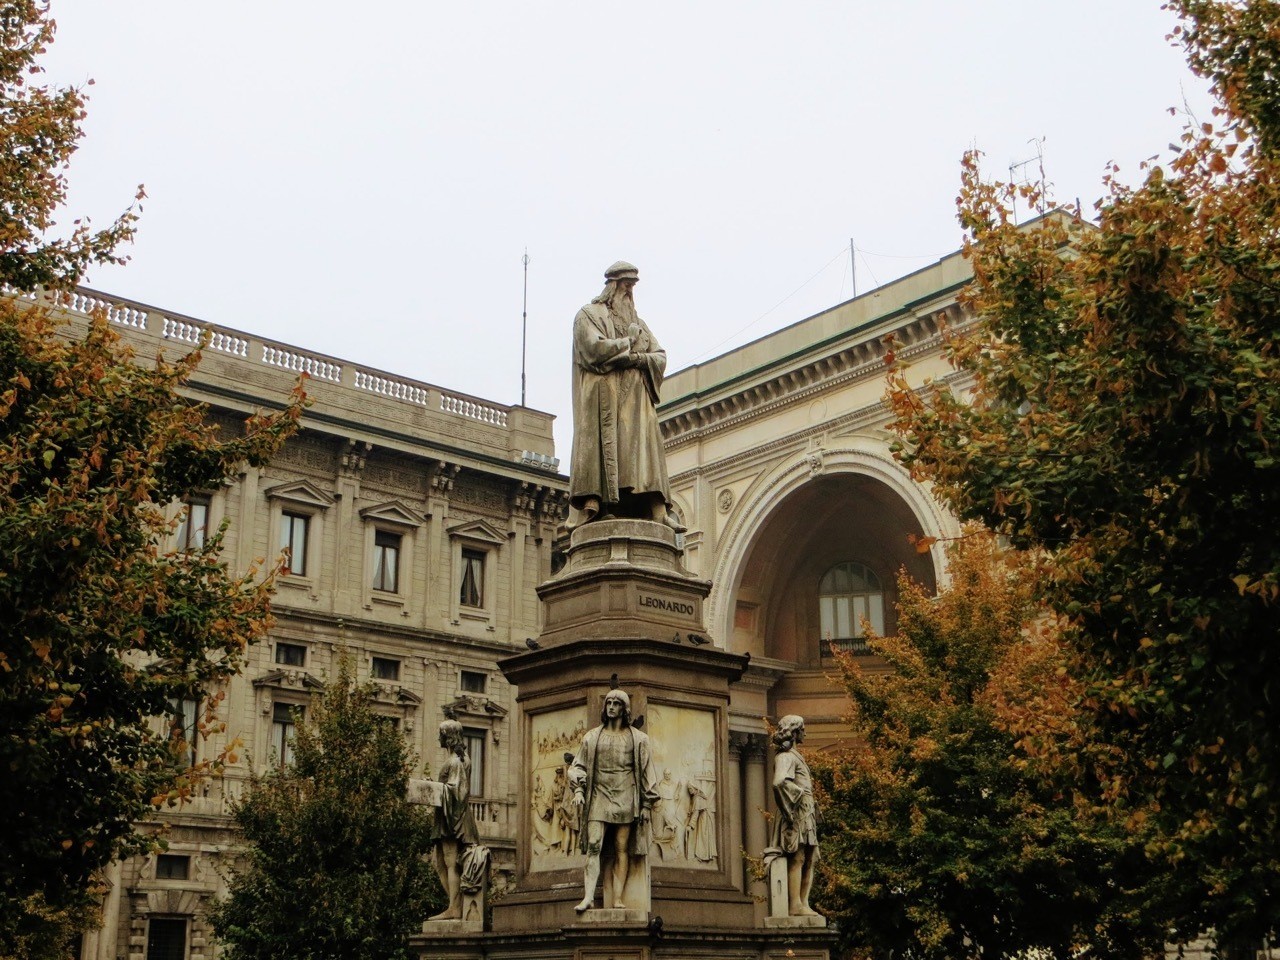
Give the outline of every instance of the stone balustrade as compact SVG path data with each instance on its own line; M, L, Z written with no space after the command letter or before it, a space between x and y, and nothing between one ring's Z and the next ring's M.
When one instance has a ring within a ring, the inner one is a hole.
M479 833L482 837L499 836L509 836L507 810L511 804L507 801L492 799L476 798L472 797L468 802Z
M59 297L56 305L69 313L86 318L101 312L111 324L128 332L130 341L155 340L158 346L168 343L184 344L248 363L294 374L305 374L314 380L425 409L500 430L509 429L514 409L403 377L399 377L286 344L160 310L150 306L81 287ZM521 464L554 473L559 469L559 459L548 454L521 450L512 454ZM7 295L38 302L43 297L5 289Z

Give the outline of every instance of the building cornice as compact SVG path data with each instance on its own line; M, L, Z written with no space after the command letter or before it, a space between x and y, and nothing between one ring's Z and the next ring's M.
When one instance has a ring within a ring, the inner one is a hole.
M961 330L971 323L971 315L953 301L892 329L880 324L861 329L866 338L854 343L848 343L831 353L815 357L810 349L802 355L812 358L799 366L778 370L772 377L735 390L720 388L663 404L661 425L665 448L669 451L769 415L823 393L882 373L884 357L891 337L897 355L903 362L939 349L944 330ZM831 344L837 346L859 331L850 331ZM730 387L743 379L739 378L724 385Z

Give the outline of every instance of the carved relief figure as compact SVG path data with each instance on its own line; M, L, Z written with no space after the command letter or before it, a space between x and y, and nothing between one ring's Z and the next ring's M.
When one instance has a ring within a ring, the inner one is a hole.
M567 855L575 851L578 845L581 819L581 811L574 801L573 791L569 787L565 767L560 765L556 771L556 778L553 786L554 814L559 835L561 839L561 851Z
M715 833L715 811L714 802L715 782L713 777L703 776L697 778L688 785L688 791L690 798L690 808L687 831L687 847L686 858L708 863L716 860L717 852Z
M650 519L679 528L679 524L669 512L670 492L656 409L667 356L635 309L632 291L638 279L638 268L620 260L605 271L606 285L602 293L576 314L573 332L574 373L572 391L574 429L570 473L570 528L604 516Z
M660 797L648 737L631 726L630 699L623 691L614 688L605 698L600 725L587 732L568 772L576 806L581 812L580 848L587 856L584 872L584 899L574 908L579 914L591 908L606 852L611 856L611 870L605 880L606 907L621 908L647 906L647 889L641 897L635 889L638 882L646 882L651 811Z
M573 803L573 792L568 780L569 765L589 726L583 716L584 710L580 708L538 714L531 718L531 746L527 812L530 823L530 865L534 871L564 869L564 859L579 857L579 810Z
M817 814L810 771L805 761L796 748L804 739L804 719L796 715L787 715L780 719L773 737L776 750L774 766L773 791L778 809L773 826L772 845L786 858L788 882L788 914L792 916L819 916L808 904L812 887L816 863L818 859Z
M447 920L462 919L462 870L467 850L478 843L478 832L469 804L469 793L471 768L461 724L453 720L446 720L439 725L439 744L450 753L441 766L438 777L441 787L439 804L436 808L432 831L437 869L443 886L449 897L448 907L429 920Z
M679 803L682 784L673 780L671 770L665 769L657 787L659 796L659 800L655 807L655 818L652 825L654 843L663 859L670 860L685 857L685 819L681 814Z

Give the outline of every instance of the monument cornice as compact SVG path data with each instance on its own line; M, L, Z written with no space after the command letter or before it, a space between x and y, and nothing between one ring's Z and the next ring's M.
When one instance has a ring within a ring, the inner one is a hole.
M674 648L684 663L694 665L704 674L722 675L732 683L740 679L746 671L750 658L742 654L735 654L713 646L694 647L646 637L633 638L577 639L561 642L543 649L519 653L500 661L499 666L509 682L519 685L527 674L534 671L540 674L554 672L554 667L582 662L585 658L602 665L627 664L665 664L669 662Z

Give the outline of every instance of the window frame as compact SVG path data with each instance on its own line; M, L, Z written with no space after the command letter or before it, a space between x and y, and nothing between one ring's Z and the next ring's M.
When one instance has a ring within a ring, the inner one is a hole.
M370 589L381 594L400 595L401 569L403 565L405 534L384 527L374 526L372 574ZM390 573L390 586L386 584L387 551L392 551L392 557ZM394 540L394 544L380 543L383 539Z
M403 672L403 662L401 658L378 655L370 655L370 677L377 681L392 683L400 683ZM390 665L395 668L390 676L379 673L379 664Z
M832 564L819 579L817 591L818 625L822 657L830 656L832 643L847 652L858 653L866 652L865 635L862 624L864 617L871 622L872 630L884 636L888 598L882 579L870 564L860 560L851 559ZM829 589L826 582L838 574L858 578L867 589L858 590L852 588L843 592L836 592L834 583ZM842 619L849 625L849 635L837 634L837 629Z
M488 692L487 686L489 677L487 671L460 668L458 688L460 692L484 695ZM478 688L468 685L468 678L476 678L480 681Z
M172 853L157 853L154 873L155 879L160 880L187 881L191 880L192 864L192 856L188 854ZM169 869L162 869L166 864L171 868L181 863L181 872L176 873Z
M190 924L190 917L177 916L152 915L148 917L145 953L146 960L167 960L174 955L171 949L166 949L165 954L153 953L153 932L157 922L165 924L167 929L174 930L181 929L181 944L176 955L182 958L189 957L191 935Z
M294 759L293 744L298 724L306 718L306 704L282 699L271 700L269 750L268 754L270 767L281 770L292 766ZM283 708L289 719L281 719L280 712Z
M181 740L185 745L186 758L190 767L195 767L198 759L200 734L199 726L203 697L173 696L168 701L169 712L166 717L170 742Z
M482 727L470 727L463 725L463 737L467 747L468 756L471 766L469 789L471 799L482 799L486 797L486 763L487 741L491 731ZM479 745L479 757L478 761L472 747L473 743Z
M287 550L289 555L282 573L287 577L308 578L311 566L309 554L311 550L313 513L296 509L282 508L280 512L279 527L277 537L277 549L282 553ZM302 526L301 569L296 569L297 555L294 550L294 527L299 520Z
M178 527L175 531L176 549L180 552L199 552L208 540L210 523L212 512L212 498L203 496L192 496L181 501ZM197 527L191 523L197 508L203 513L202 521ZM193 543L193 532L198 540Z
M301 668L306 668L309 653L308 645L286 640L277 640L274 645L273 656L273 663L278 666ZM300 651L300 658L297 663L287 659L282 659L281 654L284 649Z
M460 553L461 567L457 596L457 601L460 608L469 611L484 611L488 609L486 602L488 593L485 582L490 551L471 546L463 546ZM476 600L473 604L467 598L469 581Z

